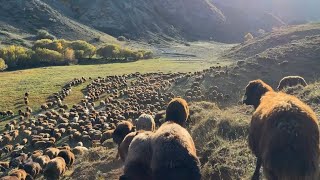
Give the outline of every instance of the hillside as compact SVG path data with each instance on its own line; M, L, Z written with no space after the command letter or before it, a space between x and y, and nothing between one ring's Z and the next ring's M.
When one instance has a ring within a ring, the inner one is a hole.
M70 0L59 2L51 0L46 0L47 2L61 11L84 23L94 27L100 30L108 33L116 37L122 35L137 39L155 39L162 38L169 39L174 38L192 40L202 39L206 40L210 39L222 42L237 42L242 41L243 35L248 32L256 32L260 29L270 30L274 27L285 25L275 17L263 14L257 17L251 18L251 14L244 13L243 11L239 12L235 9L218 6L210 1L206 0L190 0L180 1L157 0L145 1L141 0L125 1L116 1L104 0L88 1L82 0L78 1Z
M71 40L80 39L93 42L99 40L103 42L116 41L113 37L124 36L131 39L153 43L158 43L164 41L169 42L179 40L187 41L202 40L213 40L221 42L242 42L244 34L248 32L257 33L260 28L269 31L274 27L285 25L281 19L274 15L267 12L261 14L257 16L235 8L212 2L208 0L187 0L181 1L155 0L145 1L141 0L123 1L99 0L92 1L80 0L10 0L6 1L2 0L0 10L0 28L6 30L10 26L15 28L24 33L28 33L34 35L40 29L45 29L57 37Z
M259 16L263 13L270 13L278 17L288 24L304 23L312 21L320 21L320 14L318 8L320 5L320 1L316 0L306 0L302 1L298 0L279 0L275 1L267 0L258 0L260 1L252 0L212 0L214 3L225 6L235 8L240 11L245 12L253 17Z
M319 45L320 23L313 23L311 24L307 24L295 26L290 26L285 28L281 28L274 31L259 38L254 39L243 43L239 45L232 48L230 52L227 53L227 56L237 58L243 59L248 58L256 58L260 56L268 58L268 57L277 59L282 60L291 60L291 58L301 58L298 56L313 58L318 58L319 50Z
M39 29L45 29L58 38L62 38L70 40L76 40L80 39L88 41L93 41L93 39L100 38L101 41L115 42L116 39L100 31L94 29L69 18L62 14L57 11L47 4L40 0L18 0L20 1L12 0L1 0L0 13L0 30L5 31L11 33L11 27L16 28L19 33L17 34L27 34L35 35ZM35 37L30 36L24 39L30 40Z

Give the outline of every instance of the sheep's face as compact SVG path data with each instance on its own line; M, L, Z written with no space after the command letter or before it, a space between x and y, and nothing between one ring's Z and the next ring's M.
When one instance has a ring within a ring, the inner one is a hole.
M244 97L243 98L243 103L247 105L253 105L255 109L256 108L259 106L261 97L268 91L272 88L263 82L264 81L258 80L254 80L256 81L252 81L247 85Z

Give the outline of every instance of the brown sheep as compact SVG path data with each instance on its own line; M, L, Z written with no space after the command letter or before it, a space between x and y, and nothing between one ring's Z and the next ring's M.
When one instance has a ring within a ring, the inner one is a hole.
M147 114L143 114L141 115L140 115L136 123L136 129L137 131L141 130L150 131L155 131L155 122L152 116Z
M5 177L1 177L0 180L19 180L21 179L17 179L19 178L15 176L3 176Z
M0 162L0 167L4 168L5 169L9 169L9 162Z
M149 131L145 131L145 132L140 133L134 137L129 147L128 151L128 155L126 159L125 158L124 173L120 178L120 180L148 180L152 179L152 171L150 166L151 164L152 155L151 140L152 136L154 133Z
M165 121L172 121L182 126L185 126L185 124L189 116L189 108L187 103L184 99L180 98L173 98L169 103L166 110L166 117Z
M47 155L42 155L37 157L34 159L34 163L35 162L39 163L42 168L43 169L44 169L50 160L50 157Z
M45 169L43 174L44 174L45 179L50 180L54 180L59 179L59 177L63 175L65 173L66 169L66 165L65 160L61 157L57 157L51 160L50 160Z
M21 169L16 169L12 170L9 174L11 176L17 177L19 180L26 180L27 174L25 170Z
M102 137L101 137L100 141L101 145L104 141L112 138L112 133L113 135L114 130L108 130L103 133L102 132Z
M299 179L319 179L318 175L319 169L319 132L318 121L316 115L311 108L295 97L281 92L274 92L272 88L260 80L250 81L246 89L245 97L243 102L248 105L253 105L256 109L252 116L249 134L249 144L250 148L257 158L256 168L252 179L259 179L259 172L262 164L267 179L283 179L287 180L291 179L295 180Z
M75 156L74 153L70 152L72 151L67 150L63 150L59 152L58 156L63 158L64 159L67 166L69 168L72 166L75 160Z
M152 149L152 162L151 160L152 178L153 180L172 179L197 180L201 180L200 167L200 162L197 156L194 142L187 130L178 124L169 121L163 124L156 132L153 137L151 141Z
M39 163L35 162L31 162L27 163L23 165L23 169L34 178L36 178L42 171L42 169Z
M299 76L287 76L281 79L277 88L280 91L287 87L291 87L299 85L302 85L304 87L308 85L303 77Z
M88 148L81 146L77 146L73 148L72 151L75 155L82 155L89 150L88 149Z
M130 132L134 132L135 130L135 129L132 123L128 121L123 121L119 123L114 131L112 135L113 140L118 146L122 142L126 135L130 133Z
M44 151L44 155L48 155L50 158L51 159L52 159L58 156L58 155L60 151L58 148L48 148Z
M129 146L135 136L137 135L142 131L137 131L139 132L132 132L127 135L121 143L118 150L120 157L120 159L124 162L126 158L128 151Z
M44 155L43 154L42 150L38 150L34 151L31 155L31 159L34 161L37 157Z

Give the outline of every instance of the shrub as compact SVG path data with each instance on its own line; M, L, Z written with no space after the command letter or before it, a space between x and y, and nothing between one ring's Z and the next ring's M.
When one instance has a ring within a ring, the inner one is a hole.
M245 41L248 41L254 39L253 35L251 33L247 33L244 37Z
M63 65L67 63L65 62L62 54L56 51L43 48L37 48L32 58L37 62L38 62L42 65Z
M71 42L70 46L69 47L76 51L78 50L82 50L84 52L83 55L84 57L88 57L91 58L95 55L96 49L96 47L86 42L87 41L77 40L79 41L75 41Z
M0 71L5 71L3 70L7 69L8 66L7 66L5 62L1 57L0 60Z
M25 47L15 46L13 46L15 45L0 49L0 58L4 59L5 62L8 66L8 68L16 68L18 65L20 63L27 60L30 60L31 52L24 48ZM22 64L24 64L23 62Z
M55 36L51 35L48 31L44 30L38 30L37 35L37 39L48 39L52 40L56 39Z
M111 45L106 45L97 50L97 55L104 58L119 58L120 56L120 47L117 45L113 44Z

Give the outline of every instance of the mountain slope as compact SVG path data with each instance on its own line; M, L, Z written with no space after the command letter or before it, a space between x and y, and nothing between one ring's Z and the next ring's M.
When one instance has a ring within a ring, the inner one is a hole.
M141 0L125 0L121 1L103 0L85 1L87 0L43 0L66 15L70 16L85 24L93 27L116 37L122 35L136 39L153 39L158 37L167 38L194 40L202 39L207 40L209 39L222 42L241 42L245 34L249 32L256 33L260 28L269 31L274 27L278 27L284 25L283 21L274 15L267 12L262 13L257 16L246 12L241 9L226 6L222 3L216 3L209 0L178 0L174 1L166 0L151 0L147 1Z
M107 35L107 34L100 32L66 17L52 8L47 4L39 0L0 0L0 20L3 27L8 25L20 30L31 34L35 34L39 29L46 29L51 33L59 38L72 39L81 39L89 41L95 38L101 38L101 40L110 41L116 41L113 37Z

